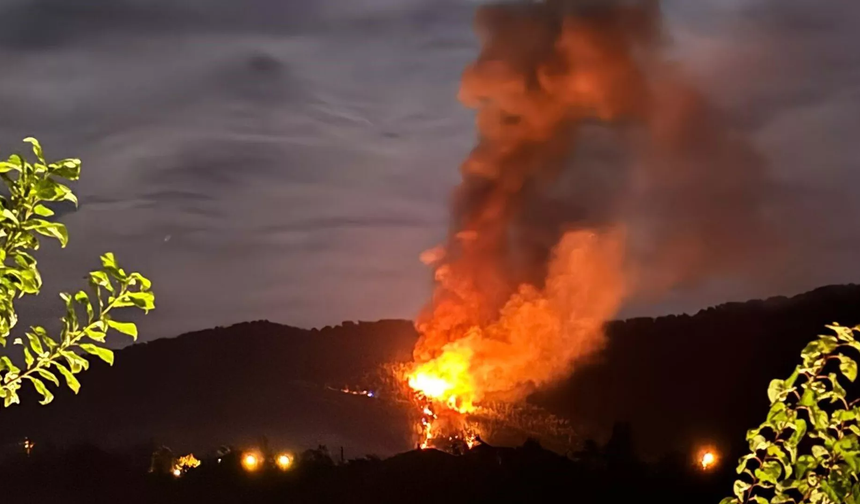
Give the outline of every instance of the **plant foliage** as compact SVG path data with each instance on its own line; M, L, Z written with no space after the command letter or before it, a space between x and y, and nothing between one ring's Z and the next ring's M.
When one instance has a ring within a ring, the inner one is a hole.
M78 393L80 384L76 375L90 366L83 354L95 355L109 364L113 363L114 353L104 346L106 335L111 329L134 338L138 337L135 323L117 321L113 317L117 308L135 307L147 312L154 308L154 294L149 280L137 272L127 273L118 264L112 252L101 256L101 268L89 274L89 291L59 294L65 305L61 331L55 339L41 326L31 326L23 337L12 339L12 346L21 346L23 355L16 365L6 351L0 350L0 394L4 407L20 403L19 390L28 381L42 397L41 404L48 404L54 397L48 385L60 386L60 376L73 392ZM35 138L26 138L36 159L31 163L22 155L14 154L0 164L0 175L6 190L0 197L0 346L8 350L7 343L18 320L14 302L24 296L38 294L43 283L32 251L39 250L41 237L56 239L64 248L68 241L68 233L64 224L48 219L55 214L45 203L77 202L75 195L63 182L78 180L82 163L77 159L65 159L51 163L45 160L41 146Z
M849 328L835 324L827 326L836 335L823 335L808 344L801 354L802 362L786 380L772 380L767 391L771 405L766 421L746 434L751 452L740 459L736 471L741 477L734 482L733 497L724 498L721 504L754 503L758 504L807 503L825 504L832 503L860 504L860 414L859 399L850 400L844 387L857 378L858 368L854 355L860 350L860 342L854 336L860 332L860 326Z

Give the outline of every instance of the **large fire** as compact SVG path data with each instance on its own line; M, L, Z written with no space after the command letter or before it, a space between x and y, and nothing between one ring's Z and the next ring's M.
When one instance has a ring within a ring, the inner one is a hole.
M447 243L421 255L435 270L436 291L416 324L421 337L413 352L414 363L404 376L421 414L421 446L432 446L436 440L473 442L478 433L468 417L480 414L483 402L520 402L535 389L569 374L575 361L602 348L604 323L615 315L625 296L697 280L708 272L735 266L747 249L738 241L765 235L756 231L760 167L746 144L729 134L700 95L663 56L658 2L590 2L571 0L549 0L516 4L484 5L477 11L476 26L483 47L479 57L463 74L459 100L477 110L478 144L461 167L462 182L454 194L452 222ZM583 162L573 149L574 141L594 138L610 138L620 150L638 155L630 166L609 168ZM733 202L729 212L723 201Z
M479 412L481 401L513 401L521 399L536 385L545 384L567 372L574 357L597 349L602 342L601 326L614 313L623 288L620 270L622 234L610 232L601 237L591 232L567 233L557 248L543 289L523 284L501 309L499 317L485 326L470 326L459 339L453 338L441 347L435 358L417 362L406 379L422 409L421 447L433 446L432 440L450 441L460 440L471 446L479 434L477 426L467 420L468 415ZM428 337L441 336L424 332L425 342Z

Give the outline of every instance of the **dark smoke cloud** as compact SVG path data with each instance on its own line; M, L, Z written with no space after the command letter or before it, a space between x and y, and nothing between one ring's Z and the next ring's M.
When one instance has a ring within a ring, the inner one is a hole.
M544 3L503 4L481 8L475 25L484 46L480 58L465 72L460 99L477 108L481 141L463 166L464 181L456 195L449 255L466 257L463 268L485 271L475 276L478 291L496 293L494 301L487 303L488 316L493 316L521 281L541 284L552 249L566 230L623 226L629 234L628 259L633 295L649 295L677 287L691 288L713 277L736 277L759 280L780 270L777 252L785 248L768 219L768 205L778 189L769 181L767 163L751 144L748 134L733 127L678 66L663 56L669 45L656 2L590 2L557 0ZM463 232L476 235L474 239L462 240Z

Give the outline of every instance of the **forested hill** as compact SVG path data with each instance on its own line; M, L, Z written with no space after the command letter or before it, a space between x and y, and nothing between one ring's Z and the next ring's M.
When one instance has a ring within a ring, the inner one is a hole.
M344 394L328 388L363 383L384 363L408 360L416 337L411 321L348 322L319 330L308 330L266 322L250 322L132 346L117 352L115 367L96 364L80 378L83 386L78 397L63 389L51 405L41 408L33 400L1 412L0 446L8 447L27 436L41 443L96 442L107 447L154 441L182 449L204 450L225 443L252 443L265 434L273 444L298 448L323 444L346 447L348 457L371 453L386 455L412 448L411 428L402 407L385 400ZM794 297L725 304L690 315L632 319L609 324L607 348L589 363L580 363L571 378L532 400L571 419L583 435L605 436L616 422L629 421L639 448L651 454L684 448L687 444L709 438L721 444L743 440L744 430L759 423L767 409L766 389L770 378L788 376L804 344L835 320L847 325L860 323L860 285L828 286Z

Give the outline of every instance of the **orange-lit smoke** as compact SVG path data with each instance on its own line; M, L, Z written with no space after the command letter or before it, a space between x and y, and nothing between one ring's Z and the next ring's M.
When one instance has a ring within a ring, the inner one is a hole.
M446 244L421 257L435 268L436 291L416 324L421 337L414 351L414 366L408 376L409 386L438 412L442 409L468 414L481 402L522 400L531 390L568 374L576 360L601 348L604 323L615 315L625 297L668 288L736 267L763 234L758 232L762 166L744 142L733 137L697 91L661 56L663 41L657 2L620 2L550 1L543 3L492 5L479 8L475 25L483 47L479 58L464 71L459 99L475 110L479 142L461 168L463 181L455 192L450 234ZM606 163L583 160L582 152L601 142L609 153Z

